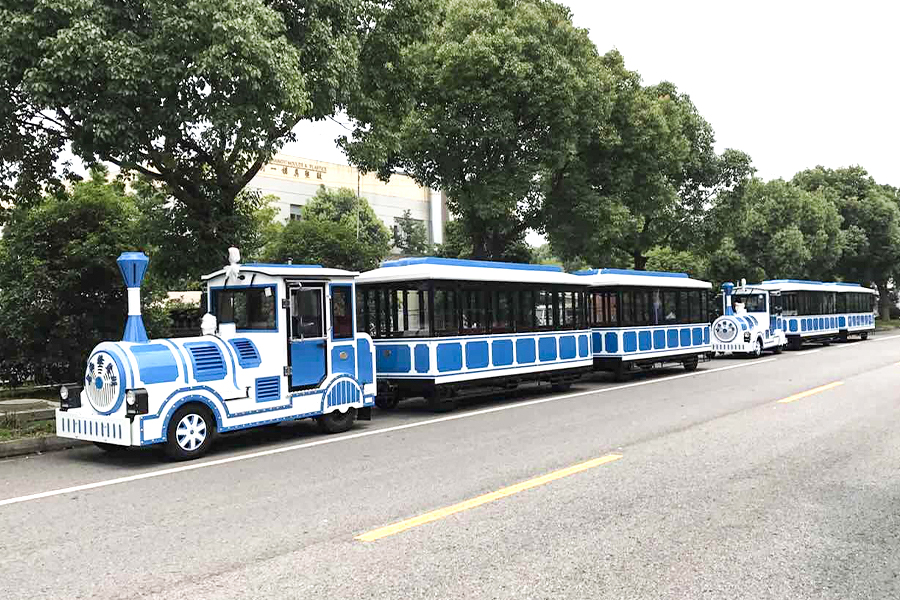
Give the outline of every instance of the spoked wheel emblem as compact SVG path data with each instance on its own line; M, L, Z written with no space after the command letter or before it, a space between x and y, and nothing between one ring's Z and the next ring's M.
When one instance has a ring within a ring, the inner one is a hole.
M203 444L207 436L207 426L203 418L196 414L188 414L183 417L176 428L176 438L178 443L181 448L187 451L193 451Z
M717 338L723 342L729 342L735 338L737 334L737 327L731 320L722 320L716 323L714 327L714 333Z

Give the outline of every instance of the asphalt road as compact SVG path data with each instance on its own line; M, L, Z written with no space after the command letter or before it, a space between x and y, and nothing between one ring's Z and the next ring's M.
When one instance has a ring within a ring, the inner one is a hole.
M322 436L304 422L222 439L217 451L200 462L172 465L150 450L112 458L90 447L0 462L0 598L304 598L606 598L839 599L900 598L900 336L882 335L873 339L752 360L722 359L706 363L692 375L677 369L641 376L622 386L600 376L561 395L543 389L469 401L457 413L438 417L412 402L340 436Z

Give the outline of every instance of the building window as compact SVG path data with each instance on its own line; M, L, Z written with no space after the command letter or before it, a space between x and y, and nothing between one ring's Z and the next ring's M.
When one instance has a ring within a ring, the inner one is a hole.
M321 172L317 172L316 174L316 178L320 180L322 179L322 174Z
M309 178L310 174L309 175L309 171L305 171L304 174L305 172L305 177L308 178Z
M289 221L298 221L302 219L302 207L299 205L295 205L291 204L290 207Z

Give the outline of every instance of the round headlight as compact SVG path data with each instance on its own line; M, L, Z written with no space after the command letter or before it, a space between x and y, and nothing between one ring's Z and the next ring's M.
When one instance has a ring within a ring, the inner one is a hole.
M62 386L59 391L61 400L67 400L69 396L69 391L67 387L66 386Z
M133 406L136 402L136 398L135 394L133 390L128 390L126 393L126 398L125 396L126 401L129 406Z

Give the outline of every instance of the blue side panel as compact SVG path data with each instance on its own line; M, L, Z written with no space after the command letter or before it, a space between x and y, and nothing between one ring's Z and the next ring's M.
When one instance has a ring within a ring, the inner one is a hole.
M808 319L800 319L801 331L803 332L807 331L808 327Z
M666 331L667 335L667 345L669 349L676 348L678 347L678 333L677 329L670 329Z
M653 345L654 349L665 349L666 343L666 331L661 329L653 331Z
M291 387L297 387L315 385L325 379L326 370L325 339L320 339L301 341L292 341L290 345L291 361Z
M795 319L791 319L790 321L789 328L790 332L797 332L798 328L797 320Z
M469 369L479 369L487 367L489 363L488 342L486 341L466 342L466 367Z
M364 338L357 339L358 369L358 373L357 378L363 386L368 383L373 383L375 379L371 356L370 344L368 340Z
M693 345L703 345L703 331L700 327L692 329L692 339Z
M539 339L539 358L541 362L545 362L552 361L557 359L557 342L555 337L543 337Z
M623 345L625 353L631 352L635 352L637 349L637 337L636 332L632 331L628 331L623 334Z
M607 353L618 353L618 335L613 332L609 332L605 334L605 339L604 341Z
M496 340L492 342L491 350L492 352L492 361L494 366L505 366L512 365L513 361L513 344L512 340Z
M271 401L280 399L281 395L280 386L281 378L274 375L274 377L257 378L255 381L255 397L257 402Z
M826 323L826 319L820 317L819 320L819 329L821 330L826 328L827 327Z
M578 352L580 357L584 358L590 355L589 343L589 339L588 335L584 334L578 336ZM599 339L599 333L598 336Z
M536 347L534 338L522 338L517 340L516 341L516 362L519 364L525 364L534 363L536 359Z
M602 336L601 332L593 331L591 335L592 349L593 353L596 354L602 352Z
M184 345L191 359L195 381L212 381L224 379L226 372L226 367L223 355L218 345L212 342L192 342Z
M836 326L836 321L835 317L831 317L830 320L830 328L834 329L837 325Z
M576 344L576 340L574 335L570 336L561 336L559 340L559 358L564 360L576 358L577 354Z
M691 344L691 330L688 328L682 328L680 331L680 345L683 347L689 347Z
M174 356L167 346L160 344L148 344L144 345L132 346L131 351L136 360L140 378L146 384L165 383L175 381L178 376L177 364Z
M392 344L388 345L378 345L376 349L376 367L379 373L409 373L411 370L411 354L409 346L402 344Z
M443 372L457 371L462 369L462 347L460 343L442 343L437 346L436 355L437 353L437 363L438 371Z
M334 345L331 350L332 364L332 373L336 374L340 373L344 373L352 376L356 376L356 360L354 348L351 344Z
M251 340L244 338L229 339L229 343L235 350L238 357L238 361L241 367L246 368L253 368L258 367L261 363L260 356L256 347Z
M710 342L710 327L706 325L703 329L703 343L705 344L709 344Z
M425 344L417 344L414 349L415 369L417 373L427 373L430 368L430 364L429 347Z
M650 331L640 331L638 336L639 340L639 349L642 351L648 351L652 349L652 335Z

